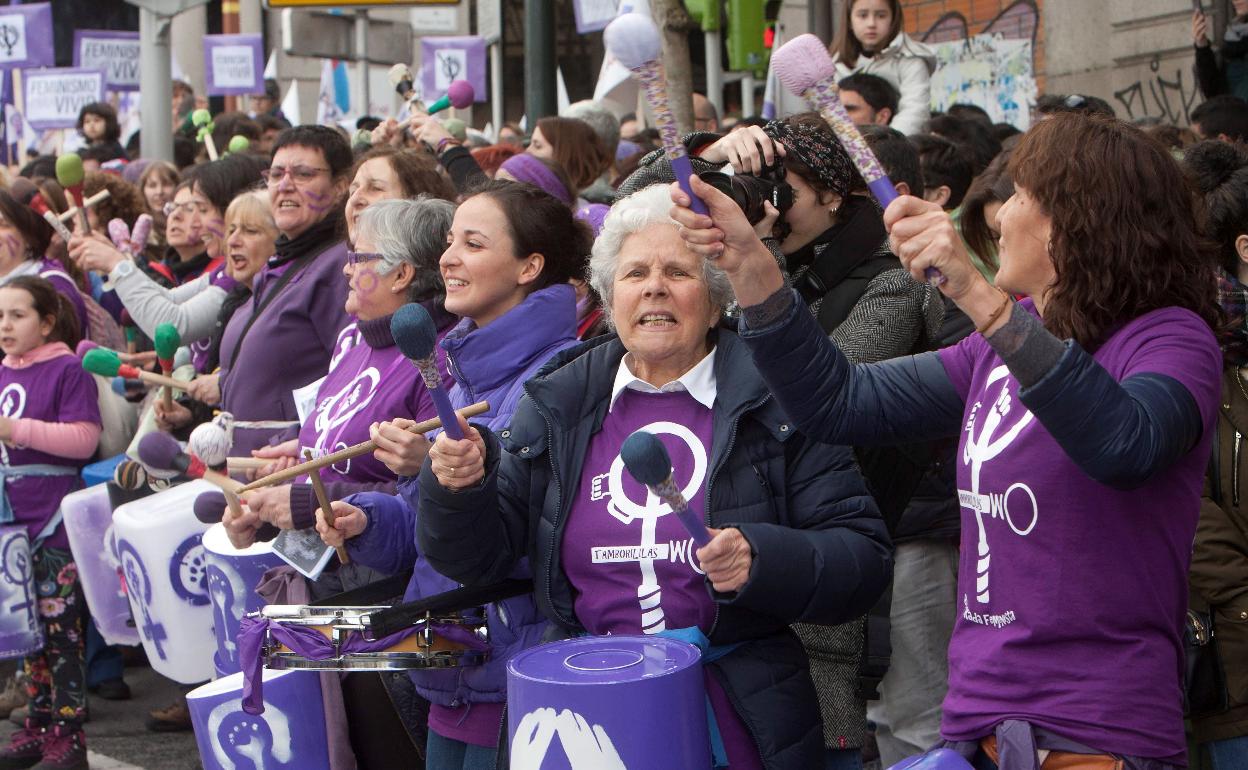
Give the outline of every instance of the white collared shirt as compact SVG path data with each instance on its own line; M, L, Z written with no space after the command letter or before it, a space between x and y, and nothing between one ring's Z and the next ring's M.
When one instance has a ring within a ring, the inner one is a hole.
M621 360L613 385L608 412L613 407L619 395L625 388L647 393L656 393L687 392L697 401L708 409L712 409L717 393L717 385L714 370L714 359L715 349L713 348L708 354L681 377L658 388L634 375L630 365L631 353L626 353Z

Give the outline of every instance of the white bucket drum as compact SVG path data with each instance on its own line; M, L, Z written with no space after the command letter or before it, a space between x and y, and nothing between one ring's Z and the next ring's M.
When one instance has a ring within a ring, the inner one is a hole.
M42 628L38 616L38 603L33 573L33 566L26 527L14 525L0 527L0 659L19 657L39 651L43 646Z
M64 523L89 610L103 639L109 644L136 645L142 641L133 618L115 556L115 545L108 542L109 529L112 523L112 509L106 484L99 484L68 494L61 503Z
M180 683L189 684L211 679L214 673L212 659L216 647L213 632L213 615L208 588L206 559L201 537L207 526L193 515L194 498L214 488L209 482L195 480L118 507L113 517L118 559L122 569L133 616L152 668L162 675Z
M266 603L254 590L265 572L284 563L272 550L272 542L258 542L244 550L235 549L229 541L223 525L217 522L204 533L202 541L207 559L207 576L209 595L212 604L216 645L214 664L217 675L222 676L240 671L236 639L242 618L245 614L259 610Z
M264 713L252 716L243 711L241 702L243 682L242 673L236 673L206 684L190 692L187 699L202 764L205 770L238 770L254 768L269 770L300 770L330 767L319 675L306 672L287 672L263 670Z

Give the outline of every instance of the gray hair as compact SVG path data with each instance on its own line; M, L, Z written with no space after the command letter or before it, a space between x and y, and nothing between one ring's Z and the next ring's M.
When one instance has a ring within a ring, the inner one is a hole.
M356 232L356 241L367 240L373 242L378 253L382 255L376 271L382 275L388 274L404 262L415 267L415 276L409 290L409 297L414 301L421 301L443 295L444 290L439 267L440 258L446 247L447 234L451 228L455 207L452 203L424 195L411 199L393 199L379 201L370 205L361 213Z
M561 113L559 117L578 119L588 124L600 138L606 147L610 158L613 162L620 138L620 121L602 102L593 100L581 100L570 105Z
M668 224L675 227L679 224L668 215L672 205L668 184L656 184L642 189L617 201L612 206L593 245L588 272L590 285L601 299L607 321L614 328L611 306L620 250L624 241L628 236L641 231L654 224ZM726 274L710 261L703 259L703 276L712 304L722 311L727 309L734 299L732 288Z

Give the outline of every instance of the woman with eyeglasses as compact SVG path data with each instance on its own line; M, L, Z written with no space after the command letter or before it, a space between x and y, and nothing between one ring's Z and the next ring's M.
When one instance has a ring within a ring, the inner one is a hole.
M223 332L220 351L221 407L236 417L233 454L246 456L281 432L299 427L298 413L292 392L324 376L334 358L355 334L354 327L343 334L351 318L344 308L349 289L342 267L348 250L344 237L344 201L353 158L348 142L335 130L322 126L301 126L284 130L276 139L271 167L264 172L273 216L278 233L273 255L254 280L252 298L233 315Z

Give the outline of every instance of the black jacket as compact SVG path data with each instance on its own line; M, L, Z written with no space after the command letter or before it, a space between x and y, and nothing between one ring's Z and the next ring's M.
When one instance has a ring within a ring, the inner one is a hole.
M708 522L714 527L736 526L748 540L755 554L749 582L735 595L711 593L719 608L709 636L712 644L745 643L710 666L753 735L767 768L808 768L822 765L823 745L820 713L803 648L788 626L796 621L836 624L864 614L891 578L891 551L884 525L847 448L812 442L797 433L771 397L736 334L719 331L715 356L717 391L707 495ZM603 337L565 352L525 386L527 393L508 428L496 437L483 430L488 446L485 480L475 488L452 494L438 484L427 462L422 472L418 546L431 564L445 575L470 585L506 577L521 558L530 558L538 606L569 634L583 630L574 613L574 591L560 564L560 542L566 522L565 501L574 497L589 443L604 421L614 377L625 349L616 337Z

